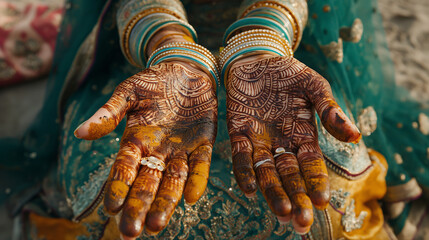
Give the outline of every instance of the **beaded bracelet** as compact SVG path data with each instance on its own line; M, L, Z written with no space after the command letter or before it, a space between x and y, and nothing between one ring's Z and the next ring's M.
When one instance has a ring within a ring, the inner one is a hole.
M296 29L294 26L292 18L287 12L272 8L264 7L260 7L248 12L245 17L260 17L269 18L280 23L287 31L292 43L296 41Z
M227 46L221 51L220 56L220 63L221 71L220 75L222 79L226 79L229 69L233 62L245 57L252 55L264 53L273 53L279 56L293 56L293 52L290 45L288 41L275 31L263 29L254 29L252 30L246 31L236 35L227 42Z
M164 61L171 60L184 60L188 62L194 63L201 66L203 71L211 75L214 81L214 86L216 86L219 81L218 67L216 59L210 51L202 46L198 44L190 42L174 42L165 45L155 50L148 59L147 63L147 67L152 66Z
M257 17L245 17L247 18L243 18L236 21L228 27L226 31L224 36L223 41L224 46L226 46L226 43L229 38L240 29L246 27L252 26L253 27L258 27L264 29L268 29L266 28L273 30L277 32L283 37L290 41L291 37L286 29L278 22L267 18Z
M249 16L251 16L253 12L260 8L265 8L267 13L274 16L278 14L278 13L282 13L289 21L288 25L290 24L293 29L292 46L293 50L296 50L301 40L304 27L307 21L308 15L307 3L306 0L254 0L245 0L242 4L243 7L239 10L239 18L243 18Z

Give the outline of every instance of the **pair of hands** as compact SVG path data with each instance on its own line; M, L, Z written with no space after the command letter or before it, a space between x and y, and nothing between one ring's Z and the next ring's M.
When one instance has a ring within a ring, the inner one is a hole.
M190 204L195 203L203 194L207 184L212 151L216 135L217 121L217 101L213 83L209 76L197 67L183 62L176 61L158 64L127 79L118 86L109 101L75 131L76 137L89 140L97 139L111 132L127 114L127 125L120 144L120 149L107 181L105 200L105 208L111 215L122 211L119 229L125 238L137 237L144 227L149 234L156 234L166 226L182 196ZM296 232L304 233L309 230L313 221L312 205L323 210L329 202L329 185L327 171L318 143L314 109L316 109L325 128L338 139L346 142L358 141L360 133L335 102L327 80L292 57L278 57L262 58L257 56L234 64L225 83L227 91L227 118L232 147L234 174L240 187L248 197L254 196L258 187L263 194L271 209L283 223L292 219ZM164 172L140 164L141 157L153 156L164 162L166 167ZM274 157L278 148L283 148L288 152Z

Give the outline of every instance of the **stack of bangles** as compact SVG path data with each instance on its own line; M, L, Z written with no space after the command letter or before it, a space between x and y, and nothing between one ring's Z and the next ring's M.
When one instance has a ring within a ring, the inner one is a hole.
M239 14L240 18L228 27L225 33L223 42L224 48L221 52L219 61L221 78L225 79L233 62L245 57L257 54L271 53L280 56L293 56L293 52L298 46L302 35L302 31L307 20L307 4L305 0L273 0L267 1L249 0L245 0L242 5L247 7L241 9Z
M172 60L181 60L192 64L196 64L200 66L202 70L206 72L214 81L214 87L219 82L218 67L216 59L210 51L202 46L198 44L190 42L174 42L165 45L155 50L148 59L147 66L148 67L155 65L163 61Z
M142 68L146 68L157 64L164 61L179 60L198 65L213 79L215 88L218 81L218 67L216 59L209 50L196 43L197 41L197 35L195 30L187 21L185 11L182 4L179 0L132 0L119 9L117 18L118 26L121 38L121 48L128 61L135 66ZM161 29L172 25L183 32L182 38L188 41L171 43L157 48L162 39L155 45L155 49L149 57L146 56L148 43L151 38Z

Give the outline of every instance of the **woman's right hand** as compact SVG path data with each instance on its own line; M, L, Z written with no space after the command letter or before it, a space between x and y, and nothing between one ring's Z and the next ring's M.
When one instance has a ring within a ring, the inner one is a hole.
M330 199L329 184L327 171L318 142L317 128L314 110L315 108L322 123L329 133L341 141L350 142L358 142L361 136L358 130L335 102L328 82L319 74L292 57L274 57L270 55L249 57L237 61L232 66L225 84L227 92L227 119L232 148L234 173L239 186L248 197L254 196L258 185L273 213L277 215L280 222L286 222L291 219L296 232L303 234L309 231L313 221L313 212L312 205L319 209L326 208Z
M162 230L168 223L183 194L186 201L191 204L195 203L204 193L208 178L213 144L216 136L217 122L217 102L215 88L215 84L208 75L197 67L183 62L176 61L158 64L127 79L118 86L109 101L75 131L76 137L88 140L95 140L109 133L115 128L125 115L127 115L127 125L121 140L120 148L107 181L104 203L107 212L114 215L122 211L119 224L120 231L124 236L133 238L139 235L145 226L148 233L155 234ZM165 166L165 172L162 167L155 169L140 163L143 158Z

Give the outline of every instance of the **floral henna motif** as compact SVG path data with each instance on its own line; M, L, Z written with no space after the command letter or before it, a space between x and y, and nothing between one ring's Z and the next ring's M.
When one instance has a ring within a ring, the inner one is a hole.
M314 109L316 109L324 126L333 135L340 140L350 142L359 141L360 133L343 112L333 98L329 84L323 77L297 60L291 57L275 57L244 63L237 63L232 67L226 82L227 94L227 114L228 128L231 139L234 165L234 172L240 187L247 195L252 195L256 190L257 183L273 212L278 216L280 221L286 221L290 219L291 206L295 231L307 232L313 221L311 200L315 207L323 209L327 206L329 199L329 187L327 171L318 142ZM278 154L279 149L285 150Z
M125 236L134 237L139 235L145 224L147 232L156 233L163 229L167 224L183 193L186 201L191 204L195 203L204 192L207 182L213 143L215 139L217 120L217 102L213 83L207 74L188 64L171 62L157 65L143 71L127 79L118 86L109 101L86 122L75 131L76 136L85 139L95 139L105 135L114 129L124 116L127 115L127 125L121 141L120 149L108 179L105 200L106 211L115 214L122 210L122 214L119 226L120 230ZM166 167L164 172L140 164L140 158L151 156L157 161L163 161Z

